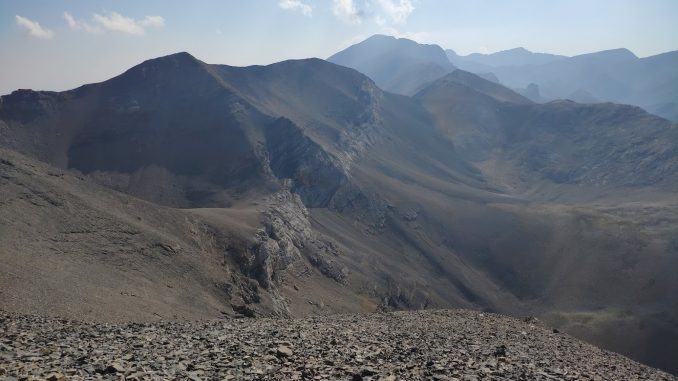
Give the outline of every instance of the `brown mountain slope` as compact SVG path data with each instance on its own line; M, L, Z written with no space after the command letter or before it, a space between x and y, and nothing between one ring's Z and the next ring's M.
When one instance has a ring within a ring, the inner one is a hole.
M295 197L285 192L226 208L196 209L171 209L147 202L102 187L75 173L58 169L5 149L0 149L0 272L0 309L33 313L47 312L56 315L107 321L120 320L190 319L245 315L299 315L312 308L306 301L332 295L334 302L325 308L325 312L365 311L365 307L339 293L340 284L322 274L309 258L326 266L332 263L309 243L302 255L295 247L297 237L311 232L291 228L298 214L294 207L304 209ZM287 285L293 292L285 297L269 283L287 277L291 279ZM290 310L289 305L299 306Z
M57 166L76 169L114 188L160 204L178 206L228 204L238 192L232 189L237 185L248 184L249 190L265 187L266 181L261 164L244 129L252 125L264 125L273 121L238 103L238 97L219 84L200 62L187 54L177 54L163 59L151 60L103 83L83 86L65 93L52 93L24 91L5 96L0 109L0 119L7 122L2 135L5 146L34 156ZM13 113L20 113L21 117L15 118ZM235 185L231 179L238 179Z
M144 202L96 187L108 197L118 197L153 216L141 231L172 225L171 237L184 249L192 270L185 277L207 281L191 283L187 288L211 306L194 314L209 316L223 305L227 313L298 314L455 306L549 316L585 336L648 361L663 361L644 350L656 336L666 338L656 349L670 353L676 347L676 280L667 269L675 268L675 192L655 200L638 196L635 208L607 203L545 203L523 190L560 182L571 190L582 184L604 192L606 183L646 192L673 184L676 146L671 125L622 106L538 105L501 102L493 96L511 94L492 86L476 92L477 79L451 80L423 91L414 99L383 92L358 72L319 60L288 61L263 67L238 68L204 64L184 53L148 61L111 80L62 93L19 91L0 99L1 144L59 167L77 170L91 180L151 202ZM81 261L79 251L94 252L94 263L104 263L106 243L93 247L89 237L70 241L78 250L23 244L49 234L68 241L52 224L3 238L17 250L3 253L22 265L19 279L29 279L36 254L74 263ZM149 299L163 301L168 287L156 278L139 277L123 259L115 269L115 284L132 284L138 291L149 287ZM78 275L76 282L34 280L36 286L25 291L25 297L58 292L60 285L72 293L95 280ZM125 255L137 255L156 236L137 233L131 242L112 236L95 236ZM52 204L27 215L51 213L68 228L80 226L80 215L69 215ZM616 341L620 327L618 310L644 326L622 343ZM6 205L6 232L24 225L18 206ZM161 257L169 263L143 262L143 269L161 268L160 279L176 265L171 255ZM39 194L45 193L47 170L26 174ZM102 312L111 307L89 291L81 304ZM527 160L547 148L569 161ZM53 305L15 303L9 309L53 309ZM120 289L109 286L103 300L117 302ZM78 194L80 187L69 182L58 194ZM506 168L486 169L495 158L506 158ZM194 237L189 219L210 232ZM506 186L511 175L518 174L523 188ZM643 154L655 164L622 159ZM115 229L95 224L95 234ZM77 208L89 211L97 197ZM103 205L90 215L119 207ZM17 294L22 284L7 277ZM227 267L218 267L218 258L227 258ZM178 309L191 310L190 303L180 302ZM666 140L651 139L652 134L665 134ZM158 303L165 312L172 309L166 302ZM596 319L577 320L584 313Z
M453 142L460 156L485 169L484 174L500 184L504 184L509 192L520 192L547 183L572 184L602 188L616 188L628 186L656 186L666 190L675 190L678 184L678 126L666 120L649 114L637 107L607 103L582 105L571 101L556 101L541 105L512 101L483 91L487 86L500 86L476 76L476 86L470 87L458 81L442 79L417 94L416 98L433 116L435 125Z

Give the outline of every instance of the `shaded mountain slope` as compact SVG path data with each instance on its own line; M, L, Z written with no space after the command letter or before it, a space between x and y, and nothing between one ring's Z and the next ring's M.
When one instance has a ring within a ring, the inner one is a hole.
M178 54L169 57L148 61L111 80L99 84L87 85L65 93L16 92L4 97L0 110L0 117L5 123L3 138L6 146L37 157L60 167L72 168L93 176L109 186L151 201L174 206L206 205L212 203L228 203L238 191L230 192L237 184L250 184L251 190L265 185L264 169L245 130L249 127L273 122L238 100L238 97L222 85L205 69L203 64L187 54ZM41 99L38 109L25 111L23 119L14 118L11 112L36 99Z
M350 220L359 221L357 231L366 240L380 230L387 203L377 192L365 192L363 183L352 178L351 171L356 162L373 151L390 158L407 153L393 162L408 165L408 174L425 175L436 183L452 182L451 188L466 195L476 194L478 187L487 187L475 169L455 156L453 147L426 120L425 110L408 98L382 93L369 79L352 70L317 60L286 62L263 68L234 68L204 65L184 53L146 62L112 80L65 93L16 92L2 100L6 145L29 154L37 151L47 153L40 157L56 165L76 169L99 183L160 204L172 206L237 207L281 189L292 189L308 207L329 207L332 213L342 212ZM282 200L289 210L283 221L293 218L296 228L283 223L277 233L257 223L273 236L292 234L291 243L271 245L254 244L236 259L241 274L254 280L268 292L282 292L294 282L275 281L275 261L270 265L255 258L283 257L278 262L285 263L292 257L303 256L326 280L330 291L318 291L319 300L329 297L346 281L350 285L334 298L365 299L346 308L375 310L388 296L400 287L400 281L380 261L394 244L386 242L371 260L376 267L362 268L363 255L354 258L341 242L326 241L312 232L303 207L291 200ZM444 278L431 290L393 305L405 307L436 305L474 305L458 288L473 288L489 300L497 289L479 273L466 283ZM36 116L15 110L25 93L35 98L49 96L56 112ZM69 124L62 121L64 110L84 103L94 104L94 111ZM269 310L280 305L294 314L302 314L310 307L286 298L279 305L261 298L247 302L261 302ZM406 251L418 264L406 269L411 278L420 278L430 270L432 263L420 260L418 254ZM179 82L176 88L155 90L155 81L165 82L177 74L194 81ZM47 131L35 145L21 144L30 131ZM204 79L206 91L195 91L187 98L176 97ZM134 108L108 107L121 99L132 99ZM63 138L62 145L54 145L49 139ZM211 219L213 214L200 210L200 216ZM200 111L183 112L190 106ZM392 259L399 266L403 261Z
M488 96L480 86L472 88L442 78L415 96L434 117L436 125L453 141L458 152L463 158L476 162L490 161L504 166L503 175L514 177L511 187L521 184L534 185L541 179L560 184L588 184L598 186L654 186L675 187L678 182L676 174L678 170L678 127L663 119L651 115L636 107L611 104L582 105L569 101L555 101L544 105L503 102L501 97ZM494 87L501 86L477 77L475 81ZM494 179L498 182L506 184L505 179Z
M483 186L484 182L475 168L458 158L452 144L441 142L439 133L430 123L425 109L408 98L383 92L369 79L356 71L322 61L313 60L287 61L263 67L241 69L224 66L214 66L222 78L238 90L239 94L267 114L291 119L302 128L305 134L338 160L343 168L350 169L353 162L376 147L395 146L399 149L410 150L420 163L419 169L425 171L445 171L446 175L473 186ZM409 147L426 146L427 152L418 152Z
M592 99L637 105L652 113L676 122L676 109L678 81L678 52L671 52L649 57L639 58L626 49L615 49L566 58L551 62L521 67L509 66L496 66L490 69L484 67L470 71L486 72L490 71L495 74L503 84L516 88L524 88L531 83L539 85L542 95L552 99L557 98L572 99L573 94L585 92Z
M216 251L205 225L187 213L161 207L91 184L83 178L2 149L2 178L0 182L2 193L0 228L2 265L2 308L28 312L50 311L58 315L83 316L99 319L153 319L156 315L164 318L181 317L219 316L221 311L231 313L228 289L218 287L240 279L247 289L247 278L231 273L225 265L223 253ZM259 218L255 210L242 214L234 210L223 214L242 217L233 226L233 232L242 231L236 239L244 240L253 233Z
M503 185L506 192L532 200L558 200L571 205L536 204L498 206L520 215L520 224L529 223L524 234L531 243L521 247L511 245L524 243L524 239L504 241L499 246L511 253L508 267L502 267L499 253L485 257L480 242L497 242L502 235L521 236L514 226L504 226L477 241L471 251L491 261L483 263L482 268L495 270L503 285L524 300L537 296L520 293L526 290L545 290L535 305L550 306L549 321L569 328L586 338L662 366L670 366L667 353L675 352L678 329L671 321L675 319L678 303L669 295L678 285L666 277L664 292L646 294L644 282L654 282L662 266L675 266L677 257L672 238L676 233L676 186L678 128L665 120L648 114L636 107L611 104L583 105L568 101L552 102L544 105L504 102L474 89L442 78L415 96L433 116L435 124L453 141L460 156L475 163L493 183ZM485 223L470 227L480 213L475 213L450 232L463 232L465 239L489 230ZM534 265L547 267L530 274L515 275ZM545 247L535 249L537 237L546 238ZM650 332L643 329L640 320L653 323ZM629 340L616 340L623 332ZM617 286L630 287L620 294ZM443 226L452 226L452 222L442 222ZM595 274L583 270L596 268ZM605 285L615 285L604 292ZM545 279L536 274L549 274ZM616 237L604 244L611 235Z
M479 93L486 95L499 101L520 104L528 104L532 103L530 100L500 84L472 73L461 70L456 70L436 81L422 90L431 91L427 89L448 84L453 84L465 86Z
M50 314L107 321L128 320L193 319L263 315L268 316L298 316L310 313L363 312L373 310L379 300L376 295L356 295L342 286L345 269L337 263L339 253L330 241L310 229L306 211L298 197L284 191L238 203L229 208L176 209L160 206L102 187L75 173L56 168L5 149L0 149L0 284L2 288L0 307L4 310ZM332 303L318 307L319 303L330 298Z

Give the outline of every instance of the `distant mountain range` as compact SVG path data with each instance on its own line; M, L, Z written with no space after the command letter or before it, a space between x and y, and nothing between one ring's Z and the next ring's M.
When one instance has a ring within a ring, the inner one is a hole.
M460 56L450 49L445 50L446 55L451 62L458 67L470 71L488 71L495 67L512 66L539 65L548 63L562 59L567 57L559 55L540 53L534 53L524 48L521 47L489 54L473 53L466 56Z
M0 99L0 308L11 311L42 312L110 320L236 316L284 316L447 307L463 307L523 316L535 315L568 332L647 363L676 372L673 354L678 353L678 240L678 126L638 107L611 103L582 104L564 99L539 103L507 87L501 70L480 76L454 66L440 47L377 35L329 58L286 61L266 66L235 67L203 63L185 52L149 60L112 79L63 92L18 90ZM506 63L513 59L534 62L521 67L544 68L573 61L585 67L629 61L625 52L571 58L536 56L519 51L483 61ZM547 82L538 86L546 97Z
M441 58L441 50L454 67L480 75L487 79L496 78L497 82L514 89L536 102L544 102L557 99L568 99L583 103L593 103L610 102L637 105L654 114L678 123L678 51L670 52L640 59L627 49L617 49L569 57L560 55L530 52L522 47L490 54L475 53L462 57L451 50L444 51L437 45L419 45L410 40L377 35L332 56L328 60L360 71L371 77L380 86L386 90L410 96L427 84L449 72L451 68ZM397 57L391 52L396 51L408 52L404 57ZM389 73L389 82L380 76ZM379 65L380 71L367 65ZM384 65L381 60L389 63Z

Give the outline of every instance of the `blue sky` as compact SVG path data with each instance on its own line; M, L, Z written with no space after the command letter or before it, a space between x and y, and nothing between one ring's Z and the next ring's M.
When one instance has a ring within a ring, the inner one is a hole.
M235 65L266 64L290 58L325 57L375 33L395 35L426 43L435 43L463 54L474 52L493 52L521 46L533 51L573 55L625 46L641 57L678 49L678 0L337 0L208 0L194 1L164 0L71 0L67 1L5 0L0 3L0 95L18 88L61 90L107 79L146 59L180 51L187 51L205 62Z

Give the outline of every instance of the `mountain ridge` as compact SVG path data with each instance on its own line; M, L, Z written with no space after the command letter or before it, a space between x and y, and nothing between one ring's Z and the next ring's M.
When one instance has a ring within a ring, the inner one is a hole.
M114 79L63 93L22 92L0 100L0 146L26 155L3 152L3 188L2 216L22 216L1 220L3 232L22 231L23 235L0 235L7 250L0 254L22 269L3 281L18 288L18 279L37 285L24 291L35 303L22 309L40 309L44 300L30 297L41 285L61 301L64 293L83 293L82 314L118 315L117 305L146 286L155 311L164 316L176 302L180 311L191 311L191 304L173 288L135 275L122 265L129 260L146 274L155 266L171 280L182 274L202 282L187 283L185 292L209 300L209 310L195 309L195 315L212 317L224 311L229 316L299 316L339 312L366 312L451 306L547 317L597 343L648 361L675 347L676 330L670 319L672 299L660 297L676 285L666 271L676 260L669 221L676 206L672 197L656 198L664 181L669 188L675 180L675 126L627 105L579 105L570 101L537 105L504 87L471 74L456 72L426 85L414 98L385 92L363 73L320 60L293 60L271 65L241 68L203 63L183 54L149 61ZM91 274L106 273L115 280L107 283L105 303L89 300L92 280L76 268L81 259L92 263ZM31 277L30 264L39 254L73 270L43 278ZM80 181L95 187L83 222L65 200L82 199ZM616 309L628 311L628 321L647 324L645 332L622 324ZM611 339L617 326L627 331L632 348ZM112 224L94 223L105 210L118 210ZM32 218L48 213L52 222L31 230ZM578 324L578 312L594 316L596 325ZM664 337L657 349L648 349L651 337ZM148 212L149 223L133 213L137 208ZM125 231L139 232L123 240L115 234ZM131 304L128 314L136 314L142 302ZM193 263L204 255L212 265ZM16 300L2 308L21 308ZM581 165L585 161L600 163L599 167ZM616 188L627 195L609 196ZM614 139L613 131L627 131ZM79 281L68 283L69 274Z
M678 80L678 73L675 69L676 52L669 52L640 58L626 48L618 48L557 59L536 64L524 65L514 63L495 65L470 61L464 62L461 58L453 55L449 58L462 69L477 73L485 73L490 72L496 75L501 83L512 88L522 89L531 84L539 85L541 94L547 99L570 98L577 93L588 93L586 99L633 104L642 107L650 112L673 121L678 121L675 98L678 96L673 89Z

